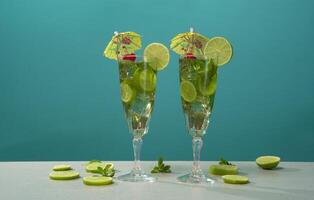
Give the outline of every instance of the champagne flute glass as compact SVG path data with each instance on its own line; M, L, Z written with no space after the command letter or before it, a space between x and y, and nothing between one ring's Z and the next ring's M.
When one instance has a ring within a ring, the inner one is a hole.
M216 89L217 75L217 65L214 64L213 60L209 60L205 57L197 57L188 55L184 55L179 59L180 91L183 111L185 116L187 129L192 138L193 159L194 158L192 169L190 173L177 178L180 182L197 183L207 182L214 183L214 181L206 175L203 172L200 166L200 155L203 142L203 137L206 133L213 107Z
M157 79L157 71L154 70L146 60L145 56L137 56L135 62L135 55L129 57L127 56L119 57L118 60L119 70L120 86L121 98L129 130L133 137L134 165L132 170L127 174L119 176L118 179L122 181L137 182L154 182L155 178L144 172L140 164L140 154L143 141L143 136L148 133L149 123L153 109Z

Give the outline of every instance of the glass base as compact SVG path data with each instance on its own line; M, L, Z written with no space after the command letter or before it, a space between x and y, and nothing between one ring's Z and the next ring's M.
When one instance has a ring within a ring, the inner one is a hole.
M122 181L135 182L155 182L156 180L156 178L149 175L145 173L136 173L130 172L130 173L122 175L117 177L118 179L118 180Z
M195 184L206 183L213 184L215 181L209 177L205 175L192 175L191 173L189 174L188 174L178 177L177 180L182 183L191 183Z

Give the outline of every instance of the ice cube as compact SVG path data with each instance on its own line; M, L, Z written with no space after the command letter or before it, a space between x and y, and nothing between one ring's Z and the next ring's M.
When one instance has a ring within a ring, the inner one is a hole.
M119 64L119 68L120 78L121 80L132 79L135 72L137 68L135 63L130 61L123 61L125 62L120 62Z
M141 93L137 95L132 104L130 110L129 109L130 114L134 114L136 115L149 117L152 109L152 99L151 95L142 93Z

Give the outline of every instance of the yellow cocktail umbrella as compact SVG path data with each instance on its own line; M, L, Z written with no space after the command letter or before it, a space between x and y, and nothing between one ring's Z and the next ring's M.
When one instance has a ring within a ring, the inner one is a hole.
M104 51L104 56L110 59L118 60L117 59L120 54L121 56L134 53L137 50L141 48L141 36L138 34L134 32L123 32L121 33L115 32L114 35L111 40L106 47Z
M189 32L181 33L174 37L171 41L170 48L175 52L180 55L185 55L191 53L195 56L203 56L204 54L204 48L206 44L209 39L207 37L195 32L194 31L192 27Z

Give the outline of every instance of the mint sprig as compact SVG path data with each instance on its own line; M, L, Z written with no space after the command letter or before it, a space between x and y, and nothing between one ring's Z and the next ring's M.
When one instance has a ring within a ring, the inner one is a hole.
M222 165L233 165L233 164L224 159L225 158L220 158L219 164Z
M166 165L163 163L163 159L161 156L158 160L158 162L157 166L154 167L151 171L151 173L171 173L170 165Z
M115 169L110 167L112 166L108 164L109 165L107 165L104 167L97 167L97 169L98 173L102 175L102 176L109 177L113 177L115 173Z

